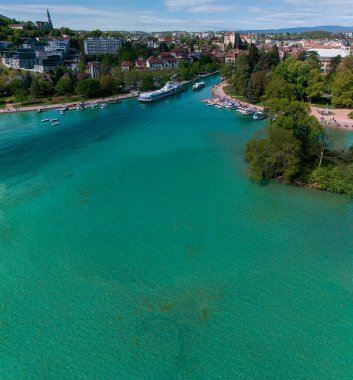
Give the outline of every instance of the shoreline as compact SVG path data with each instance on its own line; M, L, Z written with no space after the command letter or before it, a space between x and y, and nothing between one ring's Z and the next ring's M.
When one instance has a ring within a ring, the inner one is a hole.
M348 114L353 111L352 109L330 109L330 115L325 115L321 113L325 110L317 107L311 106L311 115L316 117L320 123L324 126L332 128L338 128L345 131L349 132L353 132L353 120L349 119ZM256 106L248 102L240 101L225 93L224 87L228 85L228 81L224 81L212 87L212 95L217 98L224 100L226 99L238 102L247 107L262 111L265 108L262 106Z
M7 114L19 113L28 112L33 112L41 110L43 112L63 107L68 107L88 102L95 102L99 103L113 101L125 100L135 98L139 96L139 92L133 90L133 92L126 94L90 99L83 101L78 101L78 100L70 102L56 103L44 105L39 105L16 107L13 105L8 106L4 108L0 108L0 115ZM216 72L199 75L199 76L190 80L182 81L181 84L184 85L189 84L200 79L215 75L219 73L217 70Z
M86 102L95 102L99 103L112 101L130 99L138 96L139 95L135 92L132 93L107 97L104 97L92 99L88 99L84 101L78 101L59 103L55 103L47 105L36 105L25 107L13 107L13 106L6 108L0 110L0 114L9 114L27 112L32 112L41 110L43 112L63 107L68 107L72 106Z

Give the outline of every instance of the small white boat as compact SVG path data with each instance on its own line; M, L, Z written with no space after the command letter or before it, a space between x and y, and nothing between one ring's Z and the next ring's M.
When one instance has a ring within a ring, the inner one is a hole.
M57 122L59 120L55 118L54 118L49 120L52 122Z
M99 108L103 109L107 108L107 104L105 103L103 103L99 105Z
M259 111L261 112L256 112L253 116L254 120L262 120L267 118L268 116L265 112Z
M54 126L60 125L61 123L57 121L53 122L52 121L51 125Z
M41 122L45 122L43 123L48 122L51 120L49 119L42 119Z
M206 83L204 82L197 82L192 86L192 90L198 90L204 87L205 87Z

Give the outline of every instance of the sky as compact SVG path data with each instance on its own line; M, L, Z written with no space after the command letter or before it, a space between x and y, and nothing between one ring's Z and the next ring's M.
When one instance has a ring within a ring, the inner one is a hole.
M353 26L353 0L216 0L52 0L1 0L0 7L0 14L23 21L30 21L45 20L46 8L50 10L54 27L66 26L78 30L124 30L157 31L174 30L197 31L224 30L271 29L309 26L334 25Z

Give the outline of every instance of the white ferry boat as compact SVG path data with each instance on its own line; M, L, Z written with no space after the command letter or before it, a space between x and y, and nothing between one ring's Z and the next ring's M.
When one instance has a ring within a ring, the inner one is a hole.
M161 99L181 92L185 90L185 86L184 88L180 83L171 81L166 83L164 87L158 90L149 92L141 93L138 99L141 102L151 102L156 101Z
M204 82L197 82L192 86L192 90L198 90L204 87L205 87L206 83Z

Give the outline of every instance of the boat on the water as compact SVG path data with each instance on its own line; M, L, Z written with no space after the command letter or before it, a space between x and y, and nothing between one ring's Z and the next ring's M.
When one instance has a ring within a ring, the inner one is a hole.
M45 122L43 123L48 122L51 120L49 119L45 118L47 119L42 119L41 122Z
M62 124L58 121L55 121L51 123L52 126L56 126Z
M185 91L186 88L181 84L177 82L170 81L165 84L165 86L158 90L149 92L141 93L138 99L141 102L153 102L172 95Z
M265 112L259 111L261 112L256 112L253 116L254 119L257 120L262 120L267 118L268 116Z
M204 82L197 82L192 86L192 90L198 90L205 87L206 83Z

